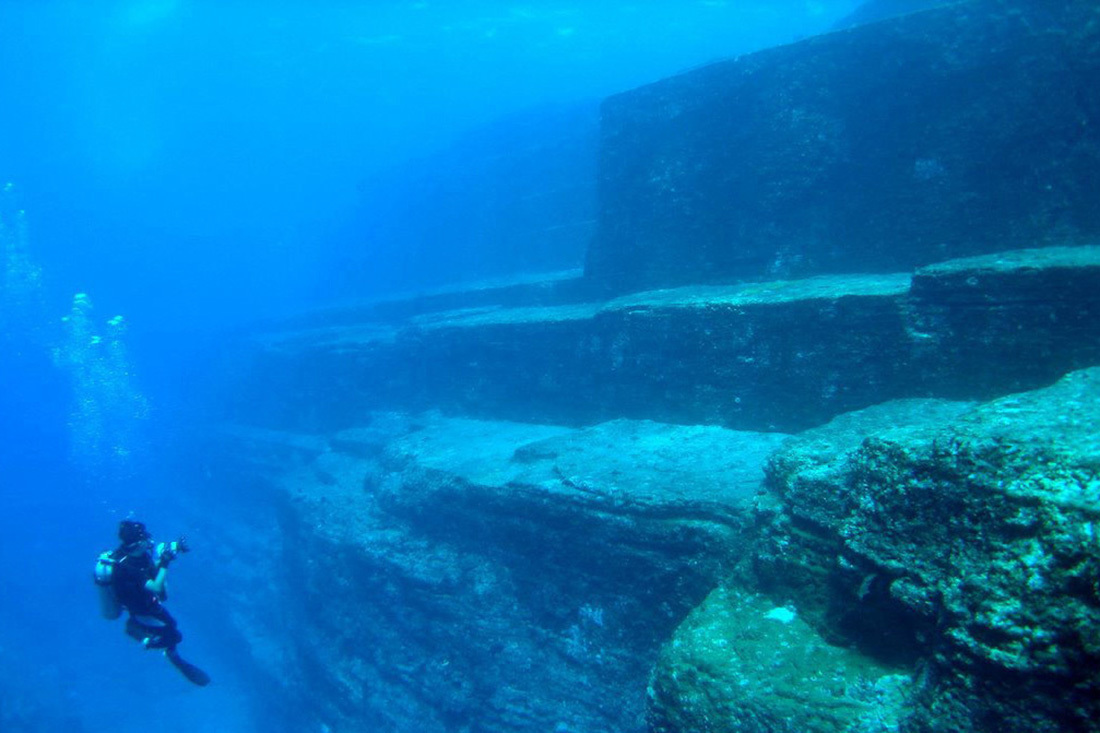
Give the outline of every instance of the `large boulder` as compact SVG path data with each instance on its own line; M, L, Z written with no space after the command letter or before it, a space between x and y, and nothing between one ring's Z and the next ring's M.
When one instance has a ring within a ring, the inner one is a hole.
M829 643L791 607L773 604L766 597L731 586L721 586L691 614L664 649L649 688L648 724L650 733L683 733L699 731L750 733L842 733L848 731L883 732L897 729L913 684L909 675L849 648Z
M891 696L880 702L881 718L913 731L1087 731L1100 719L1100 552L1096 526L1100 513L1100 432L1097 428L1100 369L1075 372L1051 387L979 404L922 400L890 403L846 416L792 439L768 462L768 494L758 502L763 537L754 550L749 585L805 622L818 638L804 643L837 645L837 674L847 680L847 669L879 665L916 680L911 684L890 684ZM773 686L762 684L772 670L727 660L721 669L729 694L712 693L686 724L666 725L666 730L887 730L867 727L863 710L797 726L741 728L738 721L784 709L794 693L782 692L792 673L785 671ZM700 694L700 644L729 637L739 620L716 626L712 609L676 635L656 672L650 719L675 722ZM720 610L763 628L764 640L783 645L783 627L760 622L760 601L746 606L743 591L730 591L716 602ZM815 694L808 671L792 684L802 697ZM776 664L793 664L791 656L775 652ZM710 729L697 724L703 715L715 721ZM873 688L883 679L863 673Z

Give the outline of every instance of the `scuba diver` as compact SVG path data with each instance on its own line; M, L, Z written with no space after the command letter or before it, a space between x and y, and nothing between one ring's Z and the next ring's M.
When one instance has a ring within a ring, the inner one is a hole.
M210 678L205 672L181 658L176 648L182 639L177 623L164 606L167 596L167 572L170 564L179 554L190 551L185 539L154 545L153 539L143 523L126 518L120 523L118 534L121 544L117 549L100 555L95 567L95 582L99 591L102 615L109 620L118 619L124 608L128 613L125 632L148 649L161 649L168 660L192 683L202 686L209 684Z

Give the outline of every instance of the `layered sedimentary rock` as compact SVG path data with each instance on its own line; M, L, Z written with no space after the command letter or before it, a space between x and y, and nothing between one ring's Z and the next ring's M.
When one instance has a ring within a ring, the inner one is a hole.
M912 284L906 321L913 343L914 380L925 380L932 395L956 398L984 398L1050 383L1068 370L1100 363L1096 347L1100 336L1100 259L1097 247L1073 248L1055 247L993 254L935 264L916 271Z
M804 276L829 272L897 272L942 260L1046 243L1075 242L1100 233L1100 104L1100 10L1089 0L1053 3L1030 0L972 0L865 25L715 64L608 99L602 108L599 227L588 254L586 275L612 293L694 283Z
M903 399L849 414L793 437L621 419L587 429L376 412L359 427L317 436L237 427L221 437L226 462L212 461L213 470L233 469L257 482L278 517L279 532L258 544L261 561L235 549L233 558L280 580L274 585L235 583L227 597L252 655L288 699L301 694L311 724L342 730L639 731L690 733L694 731L1089 730L1100 694L1100 547L1093 527L1100 519L1100 370L1075 371L1052 387L984 402Z
M376 408L435 409L487 418L583 425L620 417L722 425L739 429L794 431L818 425L843 412L902 397L933 396L974 399L1045 385L1069 370L1100 363L1100 246L1017 251L939 264L907 275L842 275L726 286L698 286L640 293L604 302L577 301L576 280L565 278L506 292L519 305L498 308L486 303L492 292L446 295L448 304L470 304L460 310L425 312L414 304L384 304L385 310L337 311L327 324L320 313L305 326L265 337L252 359L252 381L264 394L241 391L242 419L254 424L328 431L355 424L356 417Z
M233 601L240 627L275 687L290 697L300 696L317 724L332 730L505 731L640 731L643 725L646 680L660 646L684 616L747 551L745 527L762 480L764 459L787 436L621 420L586 429L377 413L368 424L321 437L239 428L222 434L226 462L218 467L264 478L281 520L278 539L265 546L288 585L254 590Z
M1100 547L1094 526L1100 518L1100 432L1097 427L1100 370L1076 371L1049 388L979 404L922 400L889 403L845 416L791 440L768 461L768 494L756 504L764 531L753 550L753 571L698 610L667 647L654 679L649 718L657 731L772 731L776 715L787 711L804 731L889 730L951 731L968 730L1090 731L1100 713ZM737 650L746 645L737 615L756 631L753 648L778 644L794 633L809 650L828 643L842 648L827 656L772 652L773 667L747 664ZM806 625L794 631L761 619L767 607L780 607ZM746 587L765 592L769 601L748 603ZM814 705L816 712L793 710L792 700Z
M298 712L294 729L507 733L825 731L1090 730L1097 716L1100 622L1097 410L1100 374L1087 368L1100 364L1100 247L1079 242L1100 231L1097 125L1100 16L1093 3L971 0L853 29L699 70L611 100L605 107L600 231L583 277L575 272L318 312L273 327L250 343L245 378L235 383L235 429L223 431L204 470L240 494L255 491L255 516L226 520L225 564L209 580L233 612L243 653L260 663L258 675Z
M1089 527L1096 519L1096 372L1080 372L1055 387L982 405L976 401L1050 383L1067 370L1100 362L1100 247L1013 251L932 265L909 274L832 276L731 286L697 286L634 294L602 303L576 299L575 277L504 287L508 306L491 307L492 291L441 294L436 302L463 308L441 312L416 301L317 315L261 340L240 403L249 426L230 435L218 473L236 471L261 492L281 531L233 553L276 583L226 582L225 594L265 678L331 730L639 731L772 730L787 724L809 731L1081 729L1098 684L1083 671L1095 666L1096 560ZM807 427L830 421L785 443L782 433L739 433L719 425ZM578 428L622 415L714 424L693 426L620 419ZM376 409L436 410L416 417Z

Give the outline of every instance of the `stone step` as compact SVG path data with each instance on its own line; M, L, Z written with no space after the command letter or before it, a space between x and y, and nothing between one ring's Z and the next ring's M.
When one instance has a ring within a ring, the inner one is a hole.
M623 417L687 424L714 424L741 429L792 432L820 424L836 415L890 399L933 396L975 400L1047 384L1070 370L1100 363L1100 246L1023 250L939 264L910 274L822 276L800 280L687 287L638 293L608 301L520 307L487 306L417 314L401 320L302 329L264 336L250 366L249 385L265 390L261 395L242 391L250 416L272 426L332 430L352 425L371 409L440 410L474 417L582 425Z
M517 275L436 288L424 291L390 295L365 301L325 307L268 324L266 328L283 329L301 329L331 327L368 322L391 323L425 313L487 306L506 307L542 306L568 302L578 302L590 297L591 288L584 280L580 268L560 271Z
M288 603L278 588L261 587L238 602L234 616L249 639L274 639L266 658L275 685L295 686L303 668L310 670L310 686L333 729L357 730L368 718L381 730L395 730L408 708L391 704L412 699L425 721L468 714L484 730L562 730L563 700L568 701L569 730L634 731L644 712L646 682L658 650L684 616L747 554L752 501L762 488L764 461L788 435L621 420L582 429L418 414L371 413L356 426L336 433L307 435L238 425L221 430L209 457L217 474L234 486L263 474L269 485L262 501L276 510L280 525L267 544L286 547L285 554L263 553L302 604ZM269 455L294 453L274 471ZM492 691L488 699L469 695L469 689ZM454 730L434 723L425 730Z

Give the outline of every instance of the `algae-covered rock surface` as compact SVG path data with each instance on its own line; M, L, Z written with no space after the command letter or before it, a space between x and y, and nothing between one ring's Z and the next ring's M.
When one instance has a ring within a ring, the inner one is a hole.
M768 462L768 497L757 506L765 530L754 552L754 580L774 601L789 604L829 641L918 676L903 729L929 731L984 730L1091 730L1100 716L1100 545L1100 368L1074 372L1050 387L979 404L924 401L890 403L844 417L792 439Z
M790 606L777 606L765 597L731 587L720 587L685 621L665 649L649 689L649 730L653 733L722 730L756 733L772 731L883 731L896 729L911 683L909 677L851 649L830 644Z
M306 711L300 730L450 733L958 733L1100 731L1100 254L1096 172L1100 9L1089 1L975 0L920 3L889 0L867 4L860 26L709 66L610 99L604 105L598 226L584 269L468 286L316 312L266 328L249 346L225 421L246 426L222 432L220 469L259 495L255 540L232 554L245 569L225 589L264 682Z
M274 619L266 590L240 602L240 626L253 642L251 650L287 697L310 691L303 703L318 725L334 731L388 730L453 731L594 731L636 733L644 729L646 682L661 645L747 551L753 499L761 490L765 460L788 436L620 419L586 429L419 414L375 413L360 426L321 436L238 427L225 432L228 465L244 466L245 475L262 474L278 506L280 542L286 553L274 556L298 603Z
M238 621L252 641L250 651L289 698L308 689L311 719L334 730L389 729L516 731L617 731L621 733L823 732L1094 731L1100 666L1100 477L1100 368L1074 372L1049 387L985 402L914 399L883 403L794 436L619 419L587 428L478 420L433 414L373 413L360 426L321 436L241 427L224 433L230 462L263 479L275 501L279 541L264 546L300 603L271 618L266 594L287 592L286 587L254 588L239 603Z
M341 312L334 323L269 337L256 364L266 392L247 403L248 428L225 431L243 480L270 483L280 520L281 574L304 601L296 619L272 626L261 611L245 623L257 657L318 694L305 705L334 730L404 725L417 713L422 730L643 730L645 718L664 731L733 730L732 725L798 730L1086 730L1097 685L1089 670L1097 664L1096 435L1100 401L1094 370L1067 371L1097 363L1100 247L1021 250L946 262L895 276L852 275L650 291L599 303L470 307L435 314L410 306L402 317L354 324ZM788 608L797 623L758 626L762 649L814 649L812 669L796 667L797 655L716 669L699 693L688 670L710 664L733 619ZM826 699L810 693L830 664L836 681ZM717 587L720 591L680 629L680 622ZM298 629L291 644L276 641L288 624Z

